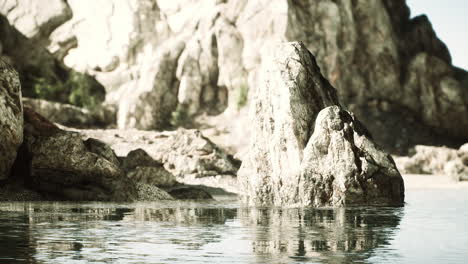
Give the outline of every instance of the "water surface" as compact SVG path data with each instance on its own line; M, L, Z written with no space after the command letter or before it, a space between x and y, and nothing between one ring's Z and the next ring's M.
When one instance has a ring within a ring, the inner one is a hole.
M437 190L414 190L407 193L407 205L403 208L292 209L243 207L230 197L214 202L173 202L124 204L102 203L0 203L0 263L353 263L468 263L468 206L468 189L441 189Z

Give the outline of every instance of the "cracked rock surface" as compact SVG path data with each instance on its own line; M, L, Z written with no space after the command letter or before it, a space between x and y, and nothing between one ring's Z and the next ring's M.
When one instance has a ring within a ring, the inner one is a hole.
M124 173L116 162L115 155L110 148L98 141L92 141L83 142L82 137L79 133L62 130L29 108L25 108L25 149L18 158L24 163L23 167L27 168L26 182L29 188L54 196L60 199L76 201L134 201L137 197L137 190L133 182Z
M238 175L244 201L254 204L269 205L337 206L368 204L381 205L402 205L404 200L404 191L403 180L394 163L392 158L376 145L363 125L350 113L342 109L336 95L336 91L321 74L314 57L302 43L293 42L278 44L273 48L274 52L265 57L261 70L262 82L256 89L250 119L253 126L253 132L247 156L244 160Z
M417 144L441 144L453 146L466 142L468 125L468 94L466 90L468 83L468 72L453 66L450 54L444 43L438 38L427 16L412 17L405 0L345 1L277 0L274 5L268 0L249 1L245 0L209 0L201 1L183 0L97 1L92 5L79 0L51 0L49 9L39 8L40 4L30 0L6 0L0 10L23 34L39 30L27 28L36 25L40 30L45 24L49 28L58 27L48 36L49 49L59 60L75 70L92 74L106 89L106 102L119 105L118 128L165 129L172 114L179 112L191 117L205 114L216 115L227 112L226 120L231 120L230 113L252 101L254 88L259 85L259 67L262 63L262 52L274 41L303 41L305 46L313 52L324 76L340 91L340 100L359 116L373 134L376 140L394 153L406 154L407 149ZM25 60L19 55L29 53L27 48L15 53L16 45L11 45L8 40L2 43L6 54L13 54L14 60ZM70 9L74 17L60 25L70 14ZM387 134L400 134L402 137L392 137Z
M17 151L23 140L23 107L21 101L21 88L18 73L7 63L0 58L0 180L8 177L12 166L17 155Z
M175 131L158 132L150 131L128 130L111 129L105 130L85 130L69 129L71 130L78 131L87 137L97 138L109 145L116 153L120 157L131 156L123 159L123 168L128 171L139 166L144 167L159 167L159 164L163 164L165 170L176 177L177 182L186 184L199 185L203 185L216 188L221 188L229 192L237 193L240 191L237 185L237 179L236 174L240 165L240 162L227 153L221 148L202 135L200 131L193 129L179 129ZM143 169L140 175L142 176L147 175ZM166 179L171 183L171 178L169 175Z

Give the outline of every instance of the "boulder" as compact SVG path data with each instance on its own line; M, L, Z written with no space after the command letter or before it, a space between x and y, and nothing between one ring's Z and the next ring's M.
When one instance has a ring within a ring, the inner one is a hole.
M301 165L298 195L300 204L319 206L370 205L404 205L404 182L391 156L373 142L372 137L360 121L351 113L337 106L331 106L322 110L315 121L315 130L303 152L304 156Z
M194 187L182 187L184 188L179 188L171 190L169 193L170 195L179 200L203 200L208 199L212 200L214 198L208 192L202 189Z
M235 175L238 169L238 164L233 158L205 137L197 130L178 129L177 131L168 134L168 136L154 141L154 146L147 151L153 158L163 163L168 170L178 177L183 177L186 175L196 175L197 178L203 177L221 175Z
M0 140L0 180L7 178L9 176L11 168L16 158L18 149L23 141L23 107L21 101L21 87L18 74L9 64L0 58Z
M128 171L138 166L145 167L158 167L161 163L166 170L176 177L178 182L194 185L204 185L217 188L221 188L229 192L233 192L237 193L239 191L236 174L241 162L234 158L223 149L212 142L202 134L199 130L191 129L179 129L174 131L157 132L153 131L129 130L112 129L102 130L91 130L71 129L92 138L97 138L108 144L116 152L117 156L122 157L131 156L122 159L123 168ZM129 153L138 149L143 149L133 152L130 156Z
M174 200L174 198L170 194L163 190L157 187L152 184L148 184L140 182L136 182L135 184L137 189L138 195L138 201L151 201L170 200Z
M463 144L458 150L446 147L427 146L419 145L415 146L414 155L407 157L396 157L395 160L398 167L402 173L413 174L422 174L445 175L449 176L456 181L468 180L468 144Z
M25 108L24 114L25 124L25 140L26 152L25 156L19 158L26 161L29 168L28 187L43 193L51 194L60 199L77 201L86 200L113 201L131 201L137 198L137 191L133 182L126 177L124 173L111 157L108 149L92 141L83 142L82 137L79 133L71 132L62 130L29 108Z
M175 176L166 170L163 166L163 164L157 161L152 158L142 149L137 149L128 153L128 154L123 160L122 165L127 174L127 176L136 182L141 183L152 185L160 187L171 187L177 183Z
M422 145L418 145L414 147L415 154L409 157L399 157L395 159L399 169L402 173L411 174L445 174L445 167L448 162L454 160L458 158L457 150L446 147L426 146Z
M391 157L374 144L366 129L352 114L342 109L336 95L336 91L322 75L313 56L302 43L293 42L277 44L272 48L272 52L264 57L260 75L261 83L254 92L250 118L253 131L249 148L238 174L243 200L248 203L267 205L337 206L366 204L395 205L403 205L404 195L403 181Z

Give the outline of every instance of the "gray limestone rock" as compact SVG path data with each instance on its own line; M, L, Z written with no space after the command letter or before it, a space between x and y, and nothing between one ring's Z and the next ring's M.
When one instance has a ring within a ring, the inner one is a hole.
M238 169L238 165L234 159L204 136L197 130L180 129L159 140L155 140L154 145L148 152L153 158L163 163L165 167L177 177L183 177L186 175L195 174L198 178L202 177L222 175L235 175Z
M396 158L397 165L402 173L413 174L444 174L445 166L449 161L457 159L457 150L445 147L426 146L422 145L418 145L414 148L415 150L415 154L409 157L400 157Z
M322 110L315 121L315 130L304 150L304 157L302 161L297 194L299 203L304 205L321 206L374 205L404 205L404 182L391 156L374 143L371 136L361 122L351 113L337 106L331 106Z
M8 177L12 166L16 158L18 149L23 141L23 108L21 100L21 87L18 74L11 66L0 58L0 154L0 180Z
M253 129L250 147L239 171L238 176L244 201L255 204L270 205L339 206L365 204L399 205L403 204L404 194L403 181L391 157L375 145L363 125L348 112L343 110L339 105L335 90L321 74L313 56L302 43L278 43L270 55L264 58L260 74L262 83L255 90L250 116Z
M183 49L185 44L177 39L166 42L152 57L148 58L142 64L141 69L142 78L139 78L138 83L129 85L124 98L119 104L117 120L119 127L131 127L149 130L153 129L160 130L169 126L172 112L176 110L177 104L177 91L178 81L175 75L175 71L177 67L177 61Z
M175 176L164 168L162 163L155 160L150 156L142 149L135 149L137 150L130 151L127 156L123 158L122 167L126 172L128 177L136 182L141 183L152 185L160 187L169 187L175 185L177 182Z
M80 134L66 131L60 129L30 109L25 107L25 144L27 150L24 157L18 157L27 161L30 175L27 180L29 187L40 192L52 195L61 199L78 201L85 200L114 201L131 201L137 198L137 191L133 182L125 176L124 172L112 160L108 155L102 155L105 148L100 144L95 144L91 141L84 143Z
M458 150L446 147L427 146L419 145L415 146L415 154L409 157L397 157L395 160L399 169L402 173L415 174L422 174L445 175L449 176L456 181L468 180L468 144L463 144Z
M138 201L151 201L170 200L174 200L174 199L170 194L163 190L157 187L152 184L148 184L140 182L136 182L135 184L138 192Z
M106 88L108 102L119 105L119 128L161 129L168 124L172 112L178 109L190 117L206 113L214 115L237 110L253 100L252 90L259 85L262 52L274 41L303 41L305 46L312 51L326 78L340 90L340 100L361 117L377 140L393 152L403 152L416 144L458 144L467 140L468 114L467 72L453 66L448 49L435 33L427 17L421 16L412 18L405 0L345 1L277 0L273 6L269 0L250 1L242 0L218 1L214 0L198 1L175 0L169 1L143 0L101 1L92 6L79 0L54 0L49 10L43 10L29 0L14 1L7 0L0 9L25 34L37 31L31 21L38 21L37 28L41 28L46 17L59 18L53 25L65 20L68 6L73 11L73 18L66 22L51 34L49 50L75 70L92 73ZM30 56L27 48L13 49L20 42L9 36L2 43L2 50L17 61L26 61L20 57L28 57L29 62L45 57L34 51L37 56ZM51 69L49 60L42 60L44 68L31 67L43 76L55 76L45 69ZM368 113L368 106L375 101L382 101L389 106ZM392 134L401 134L398 138L385 135L390 127ZM171 42L175 39L180 42L180 47ZM230 121L230 115L224 115L225 119Z
M182 187L184 188L179 188L171 190L169 194L175 198L181 200L198 200L213 199L212 195L211 195L206 191L202 189L194 187Z
M179 129L175 131L156 132L152 131L126 130L115 129L101 130L84 130L72 129L92 138L97 138L109 144L119 157L127 157L122 159L122 166L127 172L139 166L144 167L158 167L161 163L166 170L176 177L178 182L193 185L203 185L217 188L221 188L229 192L237 193L240 191L238 187L236 174L241 162L234 158L223 149L204 136L199 130L189 129Z

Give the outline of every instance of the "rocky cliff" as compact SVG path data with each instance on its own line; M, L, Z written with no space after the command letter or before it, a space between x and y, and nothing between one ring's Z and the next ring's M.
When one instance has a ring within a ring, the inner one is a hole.
M211 0L204 1L184 0L171 1L151 0L97 1L92 5L79 0L59 1L70 8L61 8L58 2L48 12L43 8L31 4L26 0L21 0L12 5L9 0L0 9L16 27L28 37L47 39L50 51L71 68L94 75L106 88L108 102L119 105L118 122L120 128L135 127L143 129L165 129L173 120L185 119L205 113L211 115L234 113L253 97L250 89L258 84L258 70L262 60L262 53L272 41L301 41L315 55L324 75L339 92L341 101L360 116L376 136L376 140L395 152L404 152L407 147L416 143L432 144L437 143L453 144L467 140L468 118L468 73L452 66L450 54L445 45L437 37L426 16L410 18L410 12L404 0L383 0L369 1L361 0L317 1L307 0L289 1L285 0L265 1L231 0L227 1ZM70 16L70 9L73 17L64 23Z

